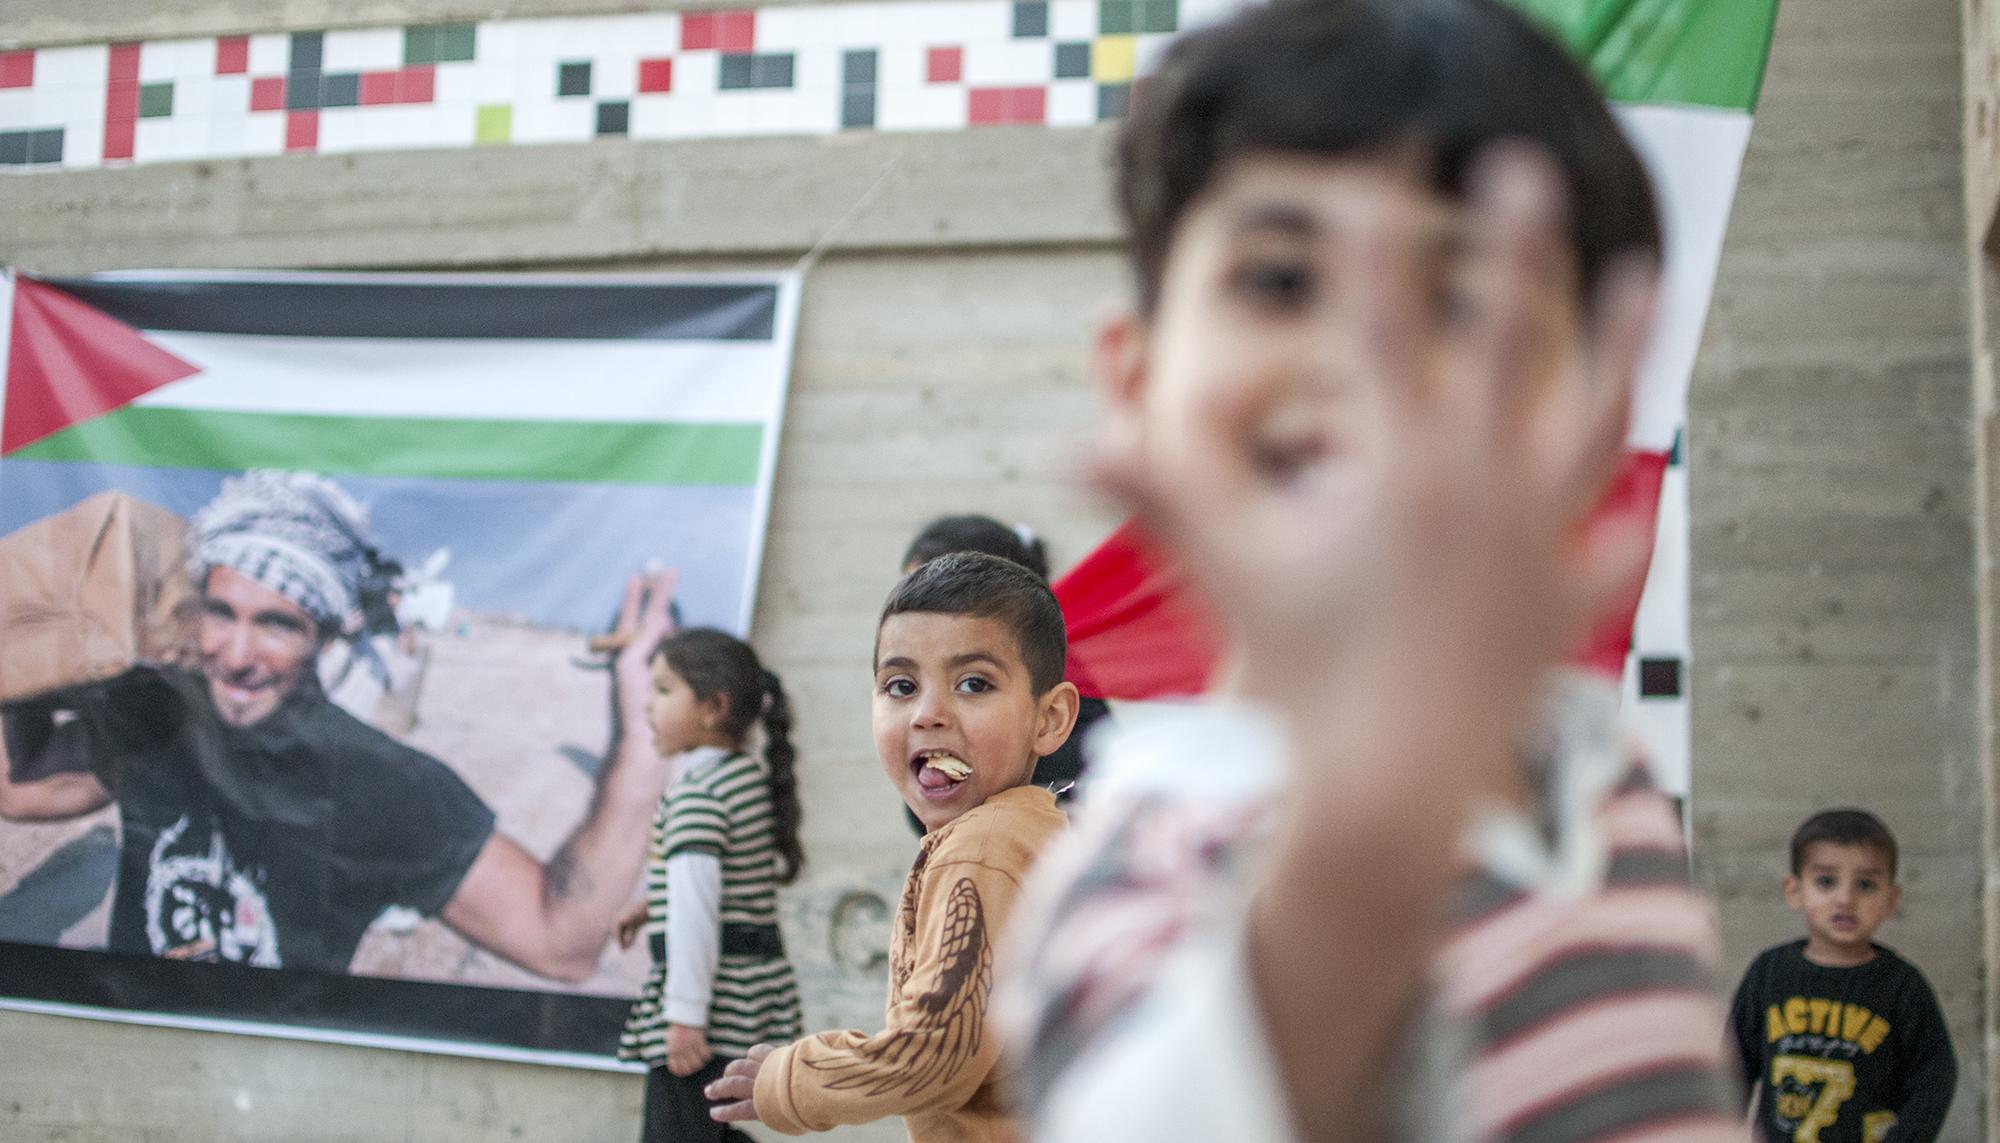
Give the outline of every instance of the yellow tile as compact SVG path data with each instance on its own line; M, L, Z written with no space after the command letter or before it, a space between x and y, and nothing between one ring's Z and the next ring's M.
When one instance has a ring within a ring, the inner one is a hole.
M511 141L511 107L507 105L487 105L477 108L475 141L480 144L504 144Z
M1136 36L1101 36L1094 41L1092 55L1092 78L1098 83L1121 83L1130 81L1136 72Z

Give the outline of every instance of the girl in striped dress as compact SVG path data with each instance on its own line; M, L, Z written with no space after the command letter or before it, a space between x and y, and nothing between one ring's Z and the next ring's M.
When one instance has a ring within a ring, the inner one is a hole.
M697 628L665 638L651 660L653 691L646 714L660 754L677 756L679 774L662 797L653 827L645 900L621 921L619 937L628 946L643 929L653 950L654 970L626 1021L618 1056L648 1063L643 1142L747 1141L749 1136L711 1120L702 1088L757 1042L793 1040L801 1033L796 983L776 925L776 889L795 878L802 864L789 706L777 676L764 669L749 645L719 630ZM762 757L743 750L754 724L763 726Z

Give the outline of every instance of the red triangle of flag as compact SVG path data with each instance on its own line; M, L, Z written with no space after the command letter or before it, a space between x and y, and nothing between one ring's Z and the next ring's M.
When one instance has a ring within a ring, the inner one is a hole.
M0 457L82 422L115 410L164 385L200 372L199 368L152 344L138 330L53 287L16 273L13 285L12 325L5 386L4 420L0 422Z

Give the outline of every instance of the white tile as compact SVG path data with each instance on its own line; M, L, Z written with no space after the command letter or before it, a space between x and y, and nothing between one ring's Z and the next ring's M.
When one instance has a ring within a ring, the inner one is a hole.
M1053 47L1051 41L1044 39L1010 39L996 43L982 43L969 46L965 52L963 78L971 86L1039 86L1053 79Z
M517 143L584 141L594 137L595 119L594 105L588 100L575 100L558 104L517 106L513 109L512 138Z
M822 100L838 98L842 85L843 58L839 50L823 47L794 52L793 78L794 82L792 90L802 93L815 93L815 97ZM838 111L836 106L834 113L837 119Z
M35 62L35 78L37 86L45 84L56 85L70 84L103 86L108 80L109 49L103 45L88 45L79 47L45 48L37 50Z
M284 152L286 116L276 113L253 116L244 121L241 153L247 155L265 155L280 154Z
M1178 7L1178 26L1182 31L1217 22L1230 16L1241 10L1243 6L1242 0L1180 0Z
M677 98L683 95L714 98L719 89L720 57L718 53L704 51L677 56L674 61L674 91Z
M860 48L875 47L882 43L894 9L901 5L875 4L852 4L835 6L839 16L839 27L835 38L841 48Z
M190 77L174 82L172 116L176 119L191 117L205 117L213 113L215 92L212 79ZM247 86L245 97L247 101Z
M0 90L0 130L24 129L41 126L36 114L37 101L33 89L23 88Z
M672 13L656 12L633 15L596 18L590 21L587 40L591 53L626 54L635 58L668 55L679 49L679 19Z
M320 111L318 133L318 150L325 153L335 153L363 149L369 129L365 114L359 108L331 108Z
M475 61L482 63L496 62L513 59L521 52L524 36L523 21L496 20L478 23L475 33Z
M374 71L398 68L403 65L404 33L402 27L384 28L331 30L325 34L322 69L329 72Z
M765 7L757 12L756 49L760 52L781 52L832 46L841 42L843 20L839 5L801 5L778 7Z
M636 93L638 57L620 54L607 54L598 57L593 64L591 98L595 100L616 99L628 99Z
M249 42L249 71L252 76L267 76L284 74L289 68L289 36L281 33L251 35Z
M480 102L480 85L479 78L472 69L440 67L435 70L433 96L434 102L441 105L464 105Z
M141 46L139 75L140 83L154 83L172 80L181 74L183 65L181 49L185 42L176 40L143 42Z
M177 115L174 120L174 133L176 150L181 157L189 159L208 158L213 156L207 117L182 118Z
M211 117L206 124L208 139L205 152L213 157L220 158L234 157L245 153L245 141L249 128L249 120L238 117Z
M964 128L968 120L966 88L959 85L898 86L878 88L877 127L882 130L939 130Z
M469 92L469 101L477 104L508 103L513 101L517 93L517 65L510 60L497 61L481 61L477 66L454 69L452 82L455 87L461 87Z
M1062 80L1049 84L1047 104L1047 123L1052 126L1070 126L1087 125L1097 121L1097 86L1089 80Z
M209 84L208 113L213 116L231 116L240 117L248 114L251 82L247 75L216 76Z
M677 95L671 98L639 100L632 108L631 131L634 136L642 138L703 138L713 134L716 100L711 96L700 95L683 97Z
M104 129L101 120L94 123L82 123L65 129L63 163L64 168L86 168L102 166L103 133Z
M1095 0L1050 0L1049 17L1050 39L1058 41L1071 42L1093 39L1097 32L1098 4Z
M928 66L927 48L920 45L886 45L877 52L877 83L879 87L900 86L925 86Z
M142 119L137 122L133 157L135 162L154 162L180 158L180 142L173 122L169 119Z

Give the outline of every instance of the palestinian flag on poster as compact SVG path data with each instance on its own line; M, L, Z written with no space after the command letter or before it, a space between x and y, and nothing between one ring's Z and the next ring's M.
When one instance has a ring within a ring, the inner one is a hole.
M85 668L4 697L13 777L28 782L85 769L106 783L107 803L46 816L54 825L0 819L0 1007L606 1067L631 998L650 970L644 943L605 949L582 982L557 981L443 920L464 868L438 854L500 835L547 862L591 812L613 730L607 664L585 635L607 629L630 576L651 566L676 568L683 623L748 631L788 379L799 283L795 275L545 276L117 273L78 280L0 273L0 649L18 658L71 657ZM114 737L101 719L68 754L50 745L84 710L130 710L133 680L172 678L194 722L211 730L222 678L240 668L164 666L143 651L101 672L76 648L184 582L178 552L185 524L207 505L269 517L296 510L243 476L253 468L318 474L298 497L346 505L310 539L274 526L261 534L263 569L336 531L371 548L360 604L338 633L324 630L304 659L242 659L281 680L283 707L239 723L225 746L198 734L150 754ZM189 834L193 850L171 849L207 802L256 806L258 829ZM421 827L386 825L398 805L456 807L451 821L425 811ZM48 637L61 654L23 657L8 625ZM305 741L286 710L345 714L310 724L339 733ZM399 854L389 872L354 858L379 844ZM311 764L238 765L267 747Z
M373 508L385 550L403 560L446 549L459 605L540 625L592 630L607 620L606 571L666 563L682 570L678 597L686 620L748 631L789 364L796 285L789 276L735 277L552 278L433 275L113 273L80 280L14 275L1 288L12 312L0 409L0 536L104 489L119 489L187 516L213 496L223 476L255 467L326 473Z
M1641 379L1628 462L1613 496L1656 519L1656 546L1647 581L1629 609L1611 617L1578 657L1593 669L1623 676L1624 694L1655 753L1660 780L1671 792L1687 791L1689 738L1685 691L1688 660L1687 482L1679 451L1688 386L1721 254L1722 243L1771 43L1777 0L1511 0L1568 44L1606 90L1624 127L1655 177L1667 234L1666 282L1653 351ZM1055 585L1072 629L1070 671L1085 693L1112 700L1144 700L1196 694L1205 687L1217 657L1214 640L1168 567L1148 553L1144 537L1127 525ZM1236 5L1230 0L1202 5L1222 14Z

